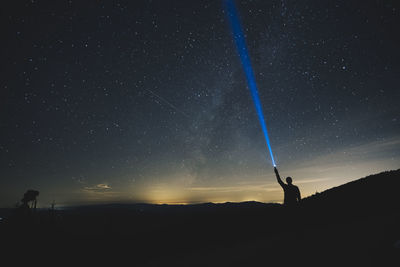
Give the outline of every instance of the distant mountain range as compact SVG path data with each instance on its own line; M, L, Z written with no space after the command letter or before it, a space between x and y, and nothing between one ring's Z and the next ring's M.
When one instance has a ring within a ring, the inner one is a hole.
M323 210L353 210L355 207L359 211L382 209L391 209L400 205L399 195L400 185L400 169L396 170L387 171L365 177L324 191L305 198L301 202L302 208L323 208ZM255 201L248 201L244 202L208 203L180 205L136 203L118 204L101 204L74 206L66 208L66 210L94 211L99 210L128 210L144 212L152 211L153 212L171 212L191 210L192 211L219 210L235 208L238 209L277 207L282 205L275 203L263 203ZM2 212L11 210L10 209L0 209Z

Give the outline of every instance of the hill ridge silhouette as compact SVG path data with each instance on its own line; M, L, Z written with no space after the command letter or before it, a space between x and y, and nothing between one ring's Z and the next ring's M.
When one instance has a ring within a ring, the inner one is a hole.
M381 208L391 208L398 207L400 203L397 196L400 185L400 169L373 174L338 186L336 186L323 191L323 192L314 194L302 200L302 205L307 207L320 206L324 206L325 208L346 209L357 207L360 208L368 209L380 207Z

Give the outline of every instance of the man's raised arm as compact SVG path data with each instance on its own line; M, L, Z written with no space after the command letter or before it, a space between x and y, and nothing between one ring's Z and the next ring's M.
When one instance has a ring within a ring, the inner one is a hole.
M278 171L276 167L274 167L274 172L275 172L278 183L280 184L283 189L285 185L281 179Z

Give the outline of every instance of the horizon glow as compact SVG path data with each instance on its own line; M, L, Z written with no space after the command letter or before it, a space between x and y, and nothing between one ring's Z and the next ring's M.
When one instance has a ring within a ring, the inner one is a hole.
M269 137L262 109L261 103L259 98L258 91L253 71L248 53L245 39L236 8L233 0L224 0L224 2L228 17L232 30L233 36L236 46L247 80L248 84L258 117L266 142L270 155L271 160L274 167L276 166L270 143Z

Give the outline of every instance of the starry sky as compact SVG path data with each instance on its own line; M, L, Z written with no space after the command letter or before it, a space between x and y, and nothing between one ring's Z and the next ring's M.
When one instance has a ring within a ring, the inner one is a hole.
M21 1L4 1L0 17L2 28L0 69L0 207L13 207L27 189L40 190L38 206L48 207L53 200L59 206L113 202L184 203L242 201L283 202L283 193L275 179L269 155L234 42L222 1ZM400 5L397 1L324 1L311 0L299 1L238 1L236 5L243 27L276 162L282 177L291 176L304 197L375 172L400 168L399 84L400 80L400 38L398 33Z

